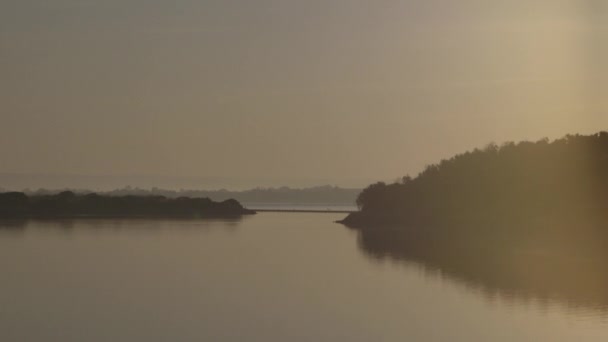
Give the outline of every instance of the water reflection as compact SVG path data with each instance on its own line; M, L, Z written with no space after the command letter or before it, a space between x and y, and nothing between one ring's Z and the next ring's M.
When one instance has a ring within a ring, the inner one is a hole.
M383 241L363 239L361 247L376 253L379 266L362 256L354 239L362 232L345 230L331 222L344 216L339 214L283 213L262 213L236 222L213 222L198 220L73 220L71 225L57 221L29 221L16 229L0 228L0 341L241 341L499 341L606 341L606 326L596 315L584 322L586 313L567 318L549 302L530 298L531 310L505 308L500 301L504 292L488 291L488 300L497 302L495 309L467 293L453 278L421 261L411 261L426 277L415 269L403 267L410 259L395 255L398 265L382 262L391 256ZM5 236L14 231L23 232L24 237ZM547 315L535 309L536 303L547 310Z
M453 236L441 240L417 229L404 229L357 229L359 249L370 258L377 261L394 261L409 267L419 267L421 273L425 276L460 284L468 291L479 295L491 302L499 299L511 305L524 305L534 303L541 307L547 307L555 304L564 306L570 311L575 310L592 311L603 316L608 314L608 271L606 267L608 252L606 241L595 236L578 236L545 238L538 236L528 236L528 243L513 240L499 239L490 242L481 238L479 243L469 241L465 244L461 238Z
M230 232L234 232L247 217L240 218L220 219L46 219L0 220L0 234L4 236L7 235L21 235L32 229L65 234L71 234L77 231L84 230L110 230L113 232L163 232L168 230L181 232L196 231L206 231L219 229Z

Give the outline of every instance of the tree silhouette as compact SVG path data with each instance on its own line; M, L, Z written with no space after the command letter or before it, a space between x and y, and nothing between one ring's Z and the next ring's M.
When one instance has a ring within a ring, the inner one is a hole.
M365 220L399 223L437 223L453 221L478 221L484 219L499 221L523 219L541 215L568 215L573 214L604 215L608 202L608 133L602 132L590 136L572 135L551 142L547 139L531 142L508 142L499 146L493 143L483 148L464 153L428 166L415 178L404 177L402 181L392 184L376 183L369 186L360 193L356 202L361 211L346 219L354 223Z
M214 202L207 198L194 198L182 197L175 199L170 199L163 196L102 196L94 193L82 195L78 195L70 191L65 191L58 194L50 195L28 196L20 192L0 193L0 218L25 218L34 217L39 218L70 217L202 217L235 217L255 213L242 207L240 203L235 200L228 200L221 202Z

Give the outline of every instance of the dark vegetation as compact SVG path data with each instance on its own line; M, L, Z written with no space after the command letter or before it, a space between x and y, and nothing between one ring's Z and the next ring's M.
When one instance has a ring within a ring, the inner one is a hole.
M64 218L87 217L125 217L168 218L172 217L187 218L229 218L256 213L242 207L240 203L232 199L221 202L215 202L207 198L191 198L183 197L172 199L161 196L104 196L93 193L81 195L68 191L57 194L47 195L29 196L20 192L0 193L0 218Z
M608 307L608 272L604 266L608 256L608 133L604 132L588 136L572 135L551 142L546 139L535 142L507 143L500 146L492 144L483 149L465 153L428 167L415 178L404 177L403 181L392 184L377 183L363 190L357 201L360 211L349 215L342 223L358 229L360 247L372 257L419 262L428 268L486 290L560 299L574 305Z
M443 224L489 222L527 222L535 217L569 217L581 215L588 217L604 217L608 208L608 133L603 132L589 136L570 136L551 142L546 139L535 142L507 143L500 146L491 143L484 149L465 153L429 166L415 178L406 177L400 182L392 184L376 183L363 190L356 201L361 211L348 217L344 222L355 225L376 224Z

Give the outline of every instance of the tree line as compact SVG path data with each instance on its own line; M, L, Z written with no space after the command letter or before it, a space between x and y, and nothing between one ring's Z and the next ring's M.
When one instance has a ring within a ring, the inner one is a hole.
M509 221L525 220L535 216L550 216L585 215L589 217L606 216L608 203L608 132L602 132L592 135L569 135L553 141L544 139L534 142L526 141L517 143L509 142L500 145L490 144L483 148L463 153L428 166L414 178L407 176L392 184L379 182L369 186L360 193L356 201L360 211L347 220L355 223L359 221L403 223L445 223L479 221Z
M57 194L29 196L21 192L14 192L0 193L0 218L23 218L38 217L42 218L67 217L194 217L236 217L254 212L246 209L237 201L233 199L226 200L222 202L215 202L207 198L195 198L181 197L173 199L162 196L105 196L93 193L79 195L68 190Z

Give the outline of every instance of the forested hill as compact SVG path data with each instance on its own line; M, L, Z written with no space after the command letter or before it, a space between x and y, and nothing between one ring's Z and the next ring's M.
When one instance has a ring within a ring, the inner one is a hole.
M428 167L415 178L404 177L403 181L393 184L376 183L363 190L357 201L361 210L348 216L342 223L357 230L359 247L371 256L419 263L442 274L494 293L517 294L524 297L555 298L569 305L608 306L608 274L605 263L608 258L608 133L604 132L588 136L570 135L554 141L542 140L534 142L507 143L500 146L492 144L484 148L461 154Z
M362 191L357 200L360 211L349 216L342 222L354 226L388 224L465 224L487 222L525 222L532 219L554 219L580 217L588 219L602 219L608 217L608 132L601 132L593 135L569 135L554 141L545 139L534 142L509 142L501 145L491 144L484 148L457 155L451 158L429 166L415 178L404 177L402 181L392 184L378 183L371 185Z

